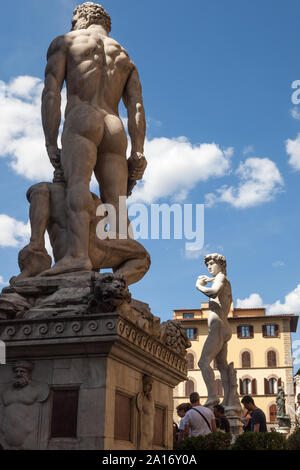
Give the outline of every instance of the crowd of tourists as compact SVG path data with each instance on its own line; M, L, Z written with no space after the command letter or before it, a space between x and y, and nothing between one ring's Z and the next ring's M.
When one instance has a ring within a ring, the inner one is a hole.
M190 403L183 403L177 406L177 413L180 418L179 426L174 423L174 436L177 441L181 441L189 437L193 437L218 432L216 431L230 432L230 425L228 420L225 415L225 411L223 406L218 404L213 407L213 412L211 409L200 404L200 396L196 391L190 394ZM250 431L257 432L267 432L266 417L264 413L260 408L256 407L254 400L251 396L244 396L241 402L244 408L243 414L240 419L243 427L244 432Z

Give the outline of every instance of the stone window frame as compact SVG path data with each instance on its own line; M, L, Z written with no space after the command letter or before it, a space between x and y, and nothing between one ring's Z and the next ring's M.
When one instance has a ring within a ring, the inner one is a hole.
M188 380L189 381L193 382L194 386L194 390L192 391L197 392L197 381L192 377L190 377L188 376L186 381L184 383L184 397L188 397L189 399L189 395L186 395L186 390Z
M277 368L279 363L279 353L277 349L273 347L271 347L266 350L265 351L265 363L266 367L271 368ZM270 351L274 351L276 356L276 366L268 366L268 354Z
M194 361L194 368L192 369L187 368L189 369L187 370L196 370L195 366L196 364L196 359L197 357L195 352L190 349L188 349L187 352L187 357L190 353L193 357Z
M253 324L249 323L242 323L238 325L237 326L237 338L242 340L246 340L253 339L254 337L254 328ZM245 327L249 327L249 336L242 336L242 328Z
M240 367L243 369L248 369L253 368L253 352L249 349L245 348L240 351L240 355L239 359ZM250 355L250 367L243 367L242 357L244 352L248 352Z

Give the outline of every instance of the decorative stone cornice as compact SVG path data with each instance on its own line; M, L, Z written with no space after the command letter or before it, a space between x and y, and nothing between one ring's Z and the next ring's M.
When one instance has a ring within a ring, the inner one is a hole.
M184 354L180 354L174 349L166 344L163 327L156 335L152 335L148 332L144 331L131 321L117 312L59 318L41 319L26 319L4 320L0 321L0 339L6 343L8 360L10 356L10 350L15 349L20 345L28 347L51 347L51 356L55 356L56 350L59 355L64 344L72 345L80 343L83 349L86 343L90 347L91 343L99 344L104 343L112 345L119 343L137 354L146 355L150 361L164 365L182 375L187 375L187 362Z

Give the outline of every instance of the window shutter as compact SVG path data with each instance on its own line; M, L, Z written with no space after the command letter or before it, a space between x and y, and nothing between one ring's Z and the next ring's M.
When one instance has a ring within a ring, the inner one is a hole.
M267 334L266 329L266 325L263 325L262 327L262 331L263 337L266 337L267 336L266 332Z
M275 326L275 337L278 337L279 335L279 326L277 323Z
M252 325L250 325L249 328L250 334L250 338L253 338L254 336L254 329Z
M282 381L280 377L278 380L278 387L282 386Z
M194 339L196 340L198 337L198 328L194 328Z
M268 367L276 367L276 355L275 351L271 350L267 352L267 363Z
M239 379L240 393L240 395L243 395L243 383L241 379Z
M249 352L247 351L246 351L242 353L242 367L245 368L250 368L251 366L251 357Z
M253 379L252 382L252 395L256 395L257 393L257 383L256 379Z
M237 326L237 337L240 338L241 338L241 326Z
M264 391L265 395L268 395L269 393L269 384L267 379L265 377L264 382Z

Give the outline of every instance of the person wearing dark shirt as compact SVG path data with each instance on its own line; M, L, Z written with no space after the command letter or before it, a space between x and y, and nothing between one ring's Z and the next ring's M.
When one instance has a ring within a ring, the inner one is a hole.
M225 411L223 406L221 405L215 405L213 410L216 418L216 424L217 430L220 430L225 432L228 433L230 432L230 425L228 420L225 415Z
M241 401L244 406L247 410L251 412L251 431L258 432L267 432L266 417L263 411L257 407L256 406L252 397L250 396L245 396Z

